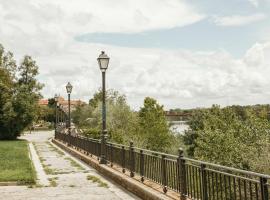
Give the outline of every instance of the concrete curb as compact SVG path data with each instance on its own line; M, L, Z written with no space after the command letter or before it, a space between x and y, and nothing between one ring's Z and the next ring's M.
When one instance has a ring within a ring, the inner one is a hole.
M26 185L21 185L17 182L0 182L0 186L24 186Z
M74 149L69 147L58 140L52 139L52 142L72 155L76 157L89 165L98 171L105 176L108 177L132 193L145 200L171 200L173 199L169 197L160 192L157 191L121 173L105 165L100 165L97 160L94 159Z

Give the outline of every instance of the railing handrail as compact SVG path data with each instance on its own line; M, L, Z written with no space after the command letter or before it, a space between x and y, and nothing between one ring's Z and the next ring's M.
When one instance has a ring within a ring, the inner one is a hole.
M75 136L78 137L79 137L79 138L93 141L100 142L100 140L98 139L91 138L79 135Z
M217 168L220 168L226 170L233 171L238 173L242 173L247 175L256 176L264 178L270 179L270 175L260 173L246 170L226 166L217 164L204 161L194 159L186 157L183 157L184 160L200 164L205 164L205 165ZM161 156L163 155L168 157L177 159L178 157L178 156L171 154L164 153L156 151L154 151L137 147L134 147L134 150L138 150L138 151L142 150L145 153L149 153L156 154ZM107 143L110 144L121 147L122 146L128 148L129 146L121 144L110 142Z
M264 178L270 179L270 175L268 175L264 174L251 171L244 170L231 167L229 167L217 164L207 162L203 161L201 161L185 157L182 158L186 160L186 161L197 162L195 163L203 164L217 168L221 168L223 169L232 171L245 174L248 175L256 176Z
M118 147L122 147L129 148L129 146L127 145L115 143L111 142L107 142L107 144L111 144Z

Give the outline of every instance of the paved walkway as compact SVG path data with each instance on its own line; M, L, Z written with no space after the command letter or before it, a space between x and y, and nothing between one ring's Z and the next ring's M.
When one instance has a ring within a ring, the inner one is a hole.
M45 200L49 199L58 200L93 200L97 199L102 200L114 200L118 199L127 200L137 200L138 198L112 182L99 174L95 169L91 168L75 158L66 153L52 143L48 140L53 137L53 132L44 131L40 132L35 132L21 137L30 141L30 144L31 156L32 156L38 177L38 184L32 188L25 186L4 186L0 187L0 199L11 200Z

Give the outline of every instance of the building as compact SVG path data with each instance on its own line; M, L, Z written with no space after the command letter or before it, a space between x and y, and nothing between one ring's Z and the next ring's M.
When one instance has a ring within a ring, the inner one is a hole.
M80 100L71 100L70 103L71 111L75 110L77 106L83 105L87 104L86 103ZM67 113L68 109L68 100L66 100L62 97L60 96L59 95L58 100L59 105L62 105L65 112L66 111Z
M49 99L40 99L38 103L39 105L43 106L47 106L49 101L47 100Z
M70 101L71 111L72 111L76 109L76 106L83 105L87 104L84 101L80 100L72 100ZM63 97L59 96L58 98L58 102L60 106L63 106L64 111L66 111L67 113L68 109L68 100L64 99ZM39 105L46 106L48 105L49 101L48 99L40 99L39 101Z
M165 116L168 122L169 121L188 121L191 116L191 113L176 112L174 111L165 111Z

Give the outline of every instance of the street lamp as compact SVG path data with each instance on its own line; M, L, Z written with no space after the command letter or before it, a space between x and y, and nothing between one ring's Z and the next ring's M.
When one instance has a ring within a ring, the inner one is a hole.
M68 126L69 134L71 134L71 123L70 108L70 95L72 91L73 86L69 83L71 82L68 82L67 86L66 84L66 90L68 94Z
M106 124L106 98L105 79L105 73L108 67L109 61L110 58L106 55L104 51L102 51L98 58L97 58L100 70L101 70L102 74L102 123L101 142L101 155L100 164L106 164L107 162L105 154L106 148L106 139L107 135Z

